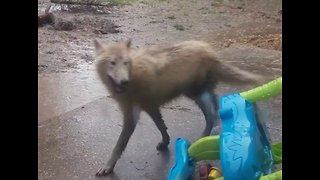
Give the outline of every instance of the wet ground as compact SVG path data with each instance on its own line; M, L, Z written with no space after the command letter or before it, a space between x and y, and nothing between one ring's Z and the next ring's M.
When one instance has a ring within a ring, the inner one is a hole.
M222 58L242 68L267 75L272 79L281 75L282 59L281 36L282 32L281 23L281 1L275 0L218 1L202 0L185 0L155 1L140 0L129 5L95 9L75 7L71 10L64 6L64 11L55 6L50 11L55 15L57 23L53 26L47 25L38 29L38 46L39 51L38 60L38 113L38 152L38 179L95 179L94 174L108 158L121 130L121 115L116 105L101 84L94 71L93 49L92 42L93 38L101 39L105 41L118 41L133 38L133 46L140 47L148 45L172 43L191 39L206 40L218 49ZM184 98L180 99L161 108L172 139L168 153L163 154L156 151L155 147L160 138L160 134L148 116L143 114L123 156L118 162L113 176L100 179L165 179L174 159L174 140L178 137L184 137L192 141L197 139L204 126L203 116L194 103ZM260 104L269 114L270 120L266 123L269 128L273 143L282 140L282 98L278 97ZM216 89L219 95L237 91L251 87L232 87L222 84ZM48 1L38 0L39 14L42 14L48 5ZM68 22L73 25L71 30L61 30L59 22Z

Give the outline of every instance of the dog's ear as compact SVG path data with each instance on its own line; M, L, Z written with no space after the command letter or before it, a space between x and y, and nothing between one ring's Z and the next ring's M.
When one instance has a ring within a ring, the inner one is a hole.
M132 39L131 38L126 41L126 45L129 49L131 47Z
M94 39L93 42L95 47L95 51L98 53L99 52L103 49L103 45L96 39Z

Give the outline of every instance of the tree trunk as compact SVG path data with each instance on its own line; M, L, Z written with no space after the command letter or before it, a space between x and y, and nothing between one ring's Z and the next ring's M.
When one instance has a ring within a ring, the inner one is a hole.
M99 1L95 0L86 0L88 1L82 0L71 0L73 1L67 0L50 0L51 3L61 4L76 5L81 5L96 6L108 6L108 4L105 4Z

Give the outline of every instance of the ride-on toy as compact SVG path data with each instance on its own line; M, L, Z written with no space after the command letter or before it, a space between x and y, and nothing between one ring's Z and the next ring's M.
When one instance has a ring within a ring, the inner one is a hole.
M175 145L176 153L176 161L169 173L168 180L186 180L190 178L194 171L196 162L203 160L220 160L223 176L210 179L241 180L271 180L282 179L282 170L272 173L272 168L274 164L282 163L282 143L270 145L263 122L258 117L256 110L255 102L261 101L281 94L282 90L282 77L281 77L264 85L245 92L225 95L220 98L220 109L219 113L222 124L222 131L220 135L210 136L202 138L191 144L186 139L178 138Z

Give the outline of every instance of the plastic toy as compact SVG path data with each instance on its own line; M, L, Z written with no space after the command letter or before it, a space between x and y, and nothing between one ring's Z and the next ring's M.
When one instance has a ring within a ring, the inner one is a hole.
M205 164L207 165L200 165L199 170L199 172L200 180L207 180L210 173L211 167L213 167L209 164Z
M224 177L213 176L214 171L209 173L208 179L243 180L269 180L282 179L282 170L272 173L272 166L278 163L282 163L282 143L271 145L267 137L263 122L260 121L256 112L255 102L267 99L281 94L282 90L282 77L279 78L259 87L245 92L225 95L220 98L220 109L219 113L222 124L222 132L220 135L204 137L191 144L186 139L178 138L175 145L176 153L176 160L175 164L171 169L168 178L170 180L184 180L188 179L193 175L196 161L207 160L220 160L222 171L214 173L222 173Z
M211 168L208 176L208 180L212 180L222 177L222 173L218 168L212 167Z

